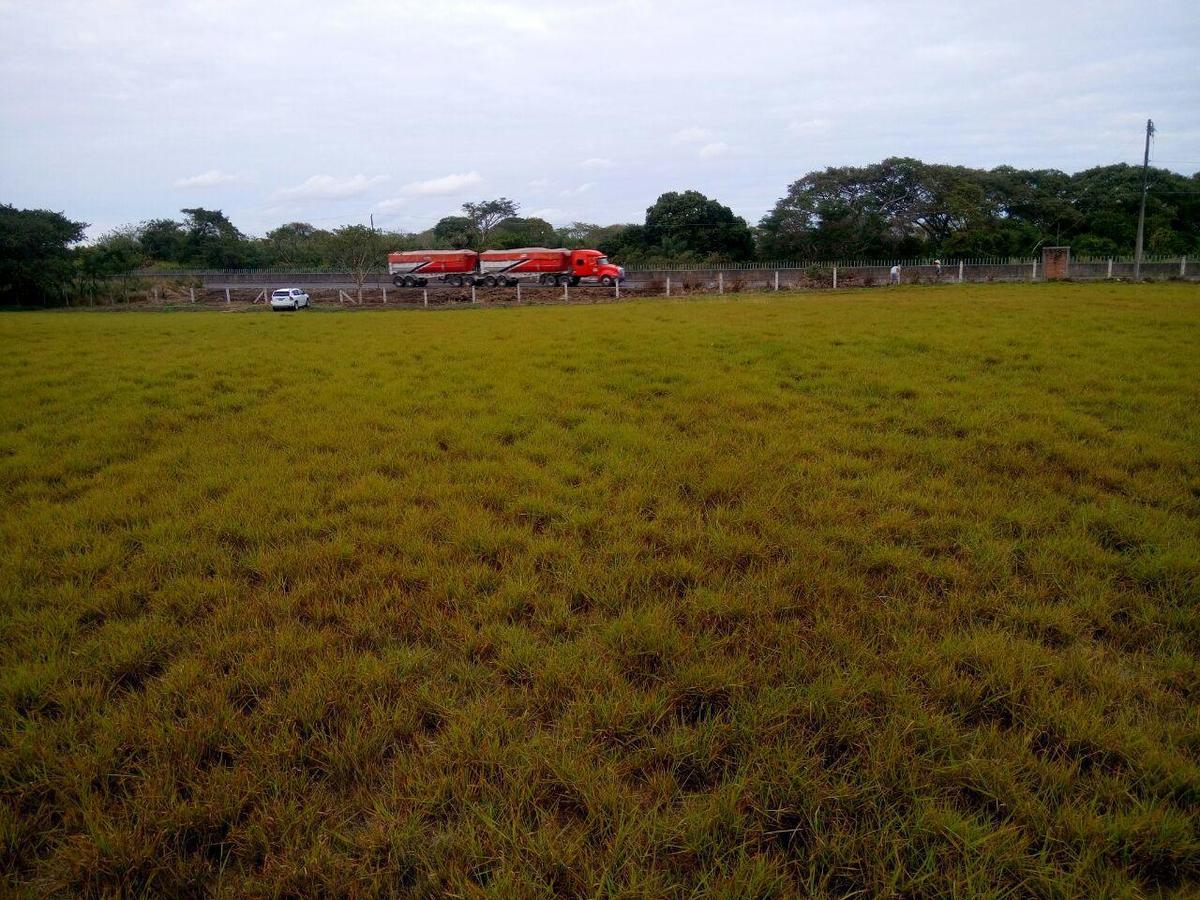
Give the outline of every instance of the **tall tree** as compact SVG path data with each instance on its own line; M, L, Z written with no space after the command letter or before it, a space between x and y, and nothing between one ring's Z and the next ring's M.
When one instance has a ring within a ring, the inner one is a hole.
M364 285L371 273L379 269L384 265L389 248L389 239L366 226L352 225L337 229L331 233L329 244L335 266L349 273L356 287L358 304L362 304Z
M183 224L184 237L184 260L190 263L219 268L236 268L255 265L261 259L255 249L222 211L199 208L181 209L185 216Z
M514 217L502 221L495 226L492 232L490 244L498 249L537 246L551 246L557 243L558 235L553 226L544 219L533 217L528 218Z
M44 304L59 298L73 274L71 248L82 240L88 224L67 219L62 213L43 210L20 210L11 205L0 205L0 302L7 304L22 304L36 298Z
M648 247L656 248L667 256L688 256L735 261L752 258L754 251L753 234L744 219L735 215L730 208L694 190L662 194L647 211L642 235Z
M520 207L518 203L507 198L502 197L496 199L483 201L476 203L464 203L462 209L467 218L471 221L479 237L481 247L486 248L489 235L492 229L503 220L515 217Z
M473 221L465 216L449 216L441 219L433 228L432 236L438 248L443 249L481 249L480 235Z
M322 259L322 242L328 240L328 233L319 230L309 223L299 222L291 222L269 231L263 241L264 256L269 265L318 267L327 261Z
M163 262L183 262L185 258L186 235L180 222L161 218L143 222L136 229L137 238L143 250L150 259Z

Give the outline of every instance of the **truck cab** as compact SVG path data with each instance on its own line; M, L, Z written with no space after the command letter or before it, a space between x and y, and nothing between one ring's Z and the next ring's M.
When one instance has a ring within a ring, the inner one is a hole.
M611 264L605 255L596 250L586 249L571 250L570 273L573 281L585 278L594 278L606 286L624 280L625 274L624 268Z

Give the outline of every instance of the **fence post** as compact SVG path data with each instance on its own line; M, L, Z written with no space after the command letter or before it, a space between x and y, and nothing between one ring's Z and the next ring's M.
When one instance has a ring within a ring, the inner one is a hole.
M382 297L382 301L385 306L387 303L387 292L386 285L381 285Z
M838 286L838 273L837 266L833 266L833 275L832 286L835 291Z
M775 270L774 277L774 289L777 293L779 290L779 272Z
M423 305L428 308L428 291L426 287L423 291Z
M666 296L669 298L671 295L671 280L670 276L666 276Z
M723 272L718 272L718 280L719 294L723 294Z
M1113 260L1111 257L1108 259L1107 270L1107 278L1110 279L1114 276L1112 275L1113 267Z
M516 284L516 303L519 305L521 301L521 282L518 280Z
M614 280L615 295L615 299L620 299L620 278Z
M964 269L963 260L960 259L958 269L958 279L959 283L963 283L964 277Z
M563 281L564 291L564 301L569 303L569 279Z
M226 287L225 292L225 297L227 304L231 302L230 289Z
M472 304L476 303L476 288L473 282L471 288L471 300Z
M1180 261L1180 268L1179 272L1180 278L1185 277L1186 269L1186 255L1182 255Z
M192 303L194 304L195 302L194 288L193 287L189 287L190 298Z
M1036 256L1032 263L1032 268L1031 281L1036 281L1037 277L1037 261Z

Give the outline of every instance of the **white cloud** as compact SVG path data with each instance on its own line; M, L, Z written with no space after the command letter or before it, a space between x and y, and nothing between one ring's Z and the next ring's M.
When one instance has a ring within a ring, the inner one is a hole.
M386 212L393 211L407 205L407 200L402 197L395 197L378 202L374 207L375 211Z
M507 193L532 208L557 206L595 222L640 221L648 202L664 190L696 184L754 222L805 172L903 155L988 168L1001 164L1072 171L1118 161L1141 162L1145 116L1163 119L1155 147L1163 160L1200 160L1200 84L1195 77L1196 0L1164 0L1150 17L1134 2L1102 4L1103 16L1087 18L1082 0L1051 4L1014 0L979 30L979 4L916 0L900 16L881 3L761 2L742 4L734 16L713 2L692 7L632 0L557 4L547 0L465 0L328 3L294 0L283 17L265 3L24 2L0 0L0 32L20 35L0 57L0 197L20 207L62 209L74 220L132 223L185 206L182 197L214 196L239 227L251 233L312 216L324 227L401 196L409 202L390 215L438 218L468 199ZM473 60L433 91L402 91L381 100L379 84L404 85L415 72L442 72L449 43ZM301 183L314 173L347 178L388 173L392 178L345 199L327 199L357 187ZM319 64L280 71L280 57L303 47L320 47ZM403 34L403 52L378 53L364 66L362 50L383 35ZM436 175L489 173L458 196ZM1032 86L1048 83L1070 99L1030 104ZM614 65L585 65L578 35ZM583 196L559 199L559 191L592 179L598 185ZM888 51L862 53L845 41L857 34ZM805 52L786 40L763 40L763 34L805 34ZM582 162L613 152L613 168L583 168ZM429 195L401 188L420 178L435 181ZM237 172L247 180L206 188L201 185ZM547 110L568 111L587 127L574 128ZM729 148L700 158L704 146L725 141ZM720 54L696 54L697 46L723 48ZM157 153L129 166L152 143ZM514 104L537 112L514 118ZM275 188L305 188L279 197ZM619 131L620 146L604 138Z
M552 26L548 14L524 9L509 3L491 3L481 5L469 4L468 7L474 16L487 16L495 20L497 24L514 32L532 34L549 34Z
M595 182L586 182L574 188L564 190L559 193L559 197L571 197L580 195L589 191L595 187Z
M553 224L564 219L566 215L565 211L556 207L547 207L532 211L530 214L532 217L545 219Z
M700 159L711 159L719 157L727 153L729 149L729 145L722 141L707 143L697 152Z
M402 189L404 193L431 196L453 194L481 183L484 179L476 170L465 173L453 174L422 181L412 182L406 185Z
M276 194L277 197L295 200L330 199L342 199L360 195L376 184L388 178L381 175L369 177L359 174L346 178L340 178L329 175L321 174L312 176L299 185L279 190Z
M173 183L175 187L187 189L216 187L224 184L239 183L247 180L243 175L222 172L216 168L197 175L179 179Z
M592 170L598 170L612 168L614 164L612 160L608 158L593 157L585 160L581 163L581 168Z
M829 119L821 118L815 118L806 120L791 122L787 127L790 133L797 136L805 137L828 133L832 124Z
M700 143L708 140L712 137L712 133L709 129L693 126L676 131L671 138L672 143L680 144L683 143Z

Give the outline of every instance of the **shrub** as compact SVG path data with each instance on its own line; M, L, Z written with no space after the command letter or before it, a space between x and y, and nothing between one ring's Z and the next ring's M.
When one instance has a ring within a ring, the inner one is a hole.
M817 265L810 265L805 270L805 278L812 287L832 287L832 270L826 267Z

